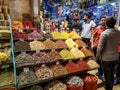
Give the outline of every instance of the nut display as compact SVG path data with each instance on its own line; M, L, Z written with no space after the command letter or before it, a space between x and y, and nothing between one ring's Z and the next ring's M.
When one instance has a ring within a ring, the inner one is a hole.
M67 70L63 65L59 64L60 65L54 65L50 67L52 68L50 68L54 74L54 76L59 76L63 75L68 74Z
M84 85L83 81L80 77L76 76L72 76L68 78L67 81L67 85L73 86L77 87L82 86Z
M31 40L30 45L31 50L35 50L38 49L42 50L46 48L45 47L44 44L40 41L32 41Z
M50 83L45 87L45 90L67 90L67 88L65 84L60 81L54 81Z
M49 57L50 62L59 60L60 58L61 60L61 55L56 51L50 51L52 52L48 52L47 54Z
M34 61L31 55L24 53L22 53L16 56L16 63L17 67L20 67L30 65L34 65Z
M86 57L94 56L92 52L86 48L81 48L83 49L79 49L85 54Z
M83 52L81 52L78 48L74 48L69 51L76 57L74 58L85 58L85 56Z
M26 51L31 50L30 47L29 43L25 41L16 41L14 47L15 45L15 51Z
M59 40L55 42L57 46L57 48L68 48L66 43L64 41L60 40Z
M36 64L45 63L50 61L49 56L48 54L44 52L39 52L41 53L35 53L33 54L33 58Z
M71 39L67 39L65 42L70 49L76 47L78 47L78 45Z
M29 90L42 90L44 89L40 86L36 85L34 86Z
M0 87L7 85L14 84L14 72L12 71L1 71L0 74Z
M61 52L60 50L60 54L64 60L70 59L74 59L75 57L74 56L70 51L66 50L62 50Z
M39 33L36 31L31 32L33 33L28 34L28 39L37 39L42 40L43 38L43 36Z
M36 68L35 73L39 81L40 80L44 80L50 78L54 76L51 70L47 67L39 67L41 68Z
M33 83L37 82L37 78L35 74L31 69L30 71L26 72L21 72L18 77L18 86L20 86Z
M87 46L83 41L78 39L79 40L75 40L75 43L79 46L77 47L81 47L85 46L86 47Z
M57 48L56 44L52 41L51 40L47 40L43 42L44 45L46 49L56 49Z
M39 33L42 35L44 39L49 39L47 38L52 39L53 39L52 34L47 32L43 33L44 32Z

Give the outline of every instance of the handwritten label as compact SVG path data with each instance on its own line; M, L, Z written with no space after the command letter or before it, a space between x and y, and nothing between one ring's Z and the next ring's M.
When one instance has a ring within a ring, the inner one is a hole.
M11 66L9 65L4 65L3 64L2 69L9 68Z
M36 49L36 53L40 53L40 49Z
M21 52L21 54L26 54L26 52Z
M19 32L23 32L23 30L19 29Z
M59 65L60 64L59 60L57 63L56 61L56 65Z
M27 73L28 71L29 73L29 67L25 67L24 69L23 67L23 71Z
M18 39L23 42L24 42L24 39L22 38Z
M47 66L44 64L42 64L41 67L45 68Z

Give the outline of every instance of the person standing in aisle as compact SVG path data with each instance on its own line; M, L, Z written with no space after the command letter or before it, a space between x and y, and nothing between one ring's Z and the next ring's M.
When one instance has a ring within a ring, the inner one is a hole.
M81 36L83 41L87 44L90 49L91 46L90 41L91 37L96 25L91 19L90 21L90 15L86 13L85 15L84 13L84 24L83 22L82 27Z
M114 74L113 72L116 65L118 64L119 60L118 45L120 41L120 30L119 32L116 28L115 30L116 19L113 17L109 17L109 19L108 17L106 21L107 29L101 34L97 50L96 60L101 60L104 74L105 78L105 89L108 90L113 90Z
M91 39L91 47L93 50L95 57L96 55L98 44L100 37L101 33L106 29L106 16L102 16L100 19L100 25L94 29L96 30L93 31L93 35ZM100 61L97 61L97 63L98 63L100 67L98 69L98 73L95 75L99 76L97 77L103 81L105 81L103 77L103 72L102 67Z

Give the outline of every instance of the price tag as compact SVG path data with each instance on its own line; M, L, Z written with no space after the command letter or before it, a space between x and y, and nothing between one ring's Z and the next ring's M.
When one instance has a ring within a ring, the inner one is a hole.
M29 26L26 26L27 31L29 28Z
M26 52L21 52L21 54L26 54Z
M76 45L74 45L74 48L76 48Z
M24 42L24 39L22 38L18 39L23 42Z
M36 49L36 53L40 53L40 49Z
M9 65L4 65L3 64L2 69L9 68L11 66Z
M29 72L29 67L25 67L24 69L23 67L23 71L26 73Z
M47 66L44 64L42 64L41 67L45 68Z
M86 48L86 46L83 46L83 48Z
M55 49L50 50L53 52L55 52Z
M80 58L80 60L83 60L83 58Z
M18 29L18 26L15 26L15 29Z
M46 31L41 31L45 34L46 34Z
M19 29L19 32L23 32L23 30Z
M72 60L69 60L69 62L72 62Z
M48 38L47 41L50 41L50 38Z
M59 65L60 64L59 60L57 63L56 61L56 65Z

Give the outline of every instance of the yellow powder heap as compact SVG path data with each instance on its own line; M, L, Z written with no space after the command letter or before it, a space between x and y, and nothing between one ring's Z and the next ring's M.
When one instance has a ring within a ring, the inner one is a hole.
M62 50L61 52L60 50L60 54L64 60L70 59L74 59L75 57L74 56L70 51L66 50Z
M30 41L30 46L31 50L41 49L41 50L45 49L45 48L44 44L40 41L32 41L31 43Z
M70 33L71 39L76 39L81 38L75 31L73 31Z
M70 49L75 47L79 47L78 46L72 39L68 39L64 42L68 45L68 49L69 47Z
M70 34L66 32L61 32L61 36L62 38L60 39L66 39L70 38Z
M57 31L55 31L51 33L54 39L61 39L62 37L61 38L61 33Z
M83 52L81 52L78 48L74 48L69 51L77 58L85 58L85 56Z

